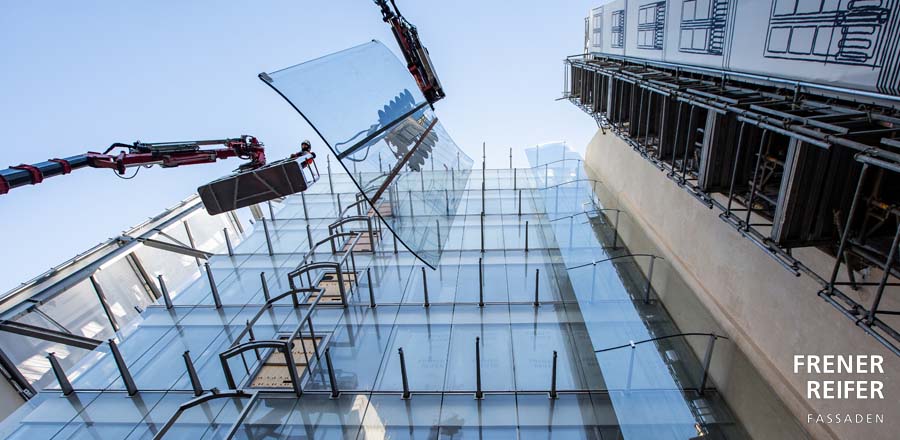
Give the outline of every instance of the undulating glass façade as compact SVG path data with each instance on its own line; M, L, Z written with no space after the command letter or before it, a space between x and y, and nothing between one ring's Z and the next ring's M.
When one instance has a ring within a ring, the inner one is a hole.
M118 348L137 389L132 397L106 344L66 371L75 391L65 397L57 384L41 392L0 426L3 438L360 438L685 439L704 436L746 437L710 383L701 395L702 366L683 338L670 338L595 354L595 350L678 333L652 289L646 290L647 263L629 256L614 233L618 210L599 206L592 192L603 187L585 178L578 159L561 160L549 148L528 152L534 169L473 171L445 240L437 270L430 270L395 242L387 230L361 222L343 224L346 234L309 252L309 235L314 243L340 233L339 213L356 201L357 188L346 175L325 175L308 192L275 204L274 217L246 229L232 256L223 251L209 258L217 295L201 270L185 288L172 290L174 306L167 308L161 299L116 333ZM290 351L300 378L298 391L289 378L269 382L270 388L253 387L260 365L280 360L279 346L251 347L226 361L236 392L230 389L220 354L253 341L276 341L289 335L311 340ZM216 387L220 396L175 413L195 396L183 355L188 349L205 397ZM314 286L322 289L283 297L264 308L266 298ZM298 267L311 262L340 264L297 274ZM410 397L405 399L399 351L402 347ZM363 204L348 214L377 218ZM550 399L556 351L556 399ZM479 366L482 398L477 400Z

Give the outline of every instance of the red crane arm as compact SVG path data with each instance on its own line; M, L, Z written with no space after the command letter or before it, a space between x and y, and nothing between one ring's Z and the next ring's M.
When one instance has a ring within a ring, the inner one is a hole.
M6 194L10 189L25 185L41 183L45 178L69 173L73 170L86 167L112 169L121 175L130 167L158 165L165 168L214 162L218 160L237 157L247 160L238 170L243 171L259 168L266 164L264 146L255 137L244 135L238 138L182 142L156 143L113 144L103 153L93 152L61 159L54 159L30 165L24 164L0 171L0 194ZM202 148L213 145L223 145L223 148Z

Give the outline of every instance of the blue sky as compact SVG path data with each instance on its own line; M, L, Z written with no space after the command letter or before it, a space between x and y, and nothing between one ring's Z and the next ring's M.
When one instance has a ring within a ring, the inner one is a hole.
M270 160L288 155L304 137L324 148L313 132L292 108L257 78L258 73L278 69L377 38L399 54L392 36L371 0L296 1L6 2L0 8L0 50L5 64L0 71L0 130L4 138L0 159L2 167L105 149L112 142L193 140L253 134L265 143ZM580 152L596 130L593 120L559 98L563 79L562 58L581 51L584 17L594 1L448 1L398 0L401 12L418 27L448 95L435 109L454 140L480 164L481 142L487 142L488 166L507 166L510 146L517 166L527 166L523 148L561 139ZM6 250L0 254L0 293L186 198L199 185L228 173L240 164L235 160L175 169L145 169L133 180L118 180L111 171L86 169L33 186L15 189L0 199L3 221L0 236Z

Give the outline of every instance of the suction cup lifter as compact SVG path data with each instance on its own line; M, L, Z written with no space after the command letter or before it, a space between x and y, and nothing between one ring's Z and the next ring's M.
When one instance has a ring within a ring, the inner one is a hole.
M310 185L318 179L318 175L313 168L315 163L310 153L296 157L280 160L259 168L238 172L211 182L198 188L199 195L208 213L214 215L305 191Z

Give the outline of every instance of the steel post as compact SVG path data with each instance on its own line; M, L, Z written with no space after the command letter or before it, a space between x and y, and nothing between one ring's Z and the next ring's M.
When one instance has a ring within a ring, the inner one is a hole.
M615 210L614 223L614 236L613 245L612 249L617 249L618 247L618 242L619 234L618 230L620 213L621 211L618 209Z
M654 269L654 265L656 257L651 255L650 258L650 262L647 276L647 280L644 291L644 303L649 305L650 300L650 296L652 288L652 277Z
M372 281L370 270L370 268L366 268L366 272L368 289L369 294L370 306L371 308L375 308L376 306Z
M403 390L402 399L410 399L410 393L408 381L406 365L405 361L405 357L402 346L398 349L399 355Z
M424 307L429 307L430 305L428 292L428 288L426 272L425 267L422 267L421 270L423 283L424 301Z
M189 350L183 353L183 357L188 374L193 390L194 396L199 396L203 394L203 388L191 358Z
M529 250L529 221L526 221L525 226L525 247L524 251L527 253Z
M52 369L64 396L72 394L74 390L65 372L59 363L58 359L55 357L55 353L51 352L47 354L47 358L49 361Z
M128 368L127 364L123 358L117 345L113 339L109 339L108 342L111 352L120 374L129 396L133 396L137 394L138 390Z
M204 265L206 273L211 290L214 302L217 309L222 308L222 304L213 274L210 266L207 261Z
M328 370L329 379L331 390L331 398L339 398L340 394L337 383L331 358L330 353L330 348L326 346L325 350L325 354L326 362Z
M518 216L521 217L522 213L522 190L518 190Z
M328 176L330 193L334 194L333 180L332 176L332 172L330 162L330 155L326 155L326 163Z
M172 298L171 300L170 294L165 283L163 275L159 273L158 278L159 287L164 301L165 306L168 310L173 308Z
M553 352L552 362L551 385L549 397L552 399L558 399L557 390L557 361L558 355L556 349Z
M481 253L485 253L485 242L484 221L484 215L480 215L480 248Z
M227 251L229 256L234 256L234 252L232 244L228 233L228 229L227 228L223 228L223 233L225 240Z
M479 287L479 307L484 307L484 284L483 280L484 276L483 271L483 258L479 258L478 263Z
M269 302L271 299L270 293L265 275L265 272L260 272L260 277L262 288L263 295L266 302Z
M274 253L270 235L266 219L262 217L261 222L263 225L266 241L268 253L271 257Z
M482 389L481 373L480 354L480 337L476 337L475 345L476 353L476 388L475 399L483 399L484 395Z
M709 369L711 364L712 357L716 339L716 335L710 333L708 344L705 352L702 370L702 377L699 386L698 393L703 394L708 378Z
M309 221L309 217L307 203L305 198L305 194L306 193L302 192L300 193L302 205L303 208L304 218L307 221Z
M447 189L444 189L445 200L446 210L446 214L448 217L452 214L450 214L449 197L449 193Z

